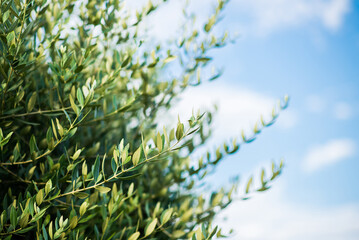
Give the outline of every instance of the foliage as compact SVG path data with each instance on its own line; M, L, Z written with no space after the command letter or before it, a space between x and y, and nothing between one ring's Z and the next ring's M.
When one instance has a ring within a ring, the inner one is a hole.
M208 194L200 194L195 190L204 180L207 172L227 155L236 152L240 145L236 140L217 149L214 153L210 151L197 161L190 160L191 153L208 140L212 114L195 114L185 123L180 121L172 128L158 126L159 113L168 111L181 92L190 87L198 85L204 80L199 70L211 62L208 52L212 49L224 46L228 42L227 33L219 37L213 34L213 27L218 21L227 0L219 0L213 15L198 29L184 28L182 37L175 43L155 46L141 35L140 24L164 2L149 3L138 12L129 11L120 0L91 0L87 1L69 0L46 1L42 0L1 0L0 19L0 156L1 203L0 208L0 238L7 239L149 239L212 239L215 235L219 238L224 237L219 229L211 225L216 213L231 203L233 191L237 185ZM269 183L280 174L282 167L274 164L270 176L266 177L263 170L258 191L269 189ZM278 115L275 110L269 123L263 120L256 126L252 137L242 136L242 143L252 142L263 127L271 125ZM244 200L252 188L252 177L247 184ZM171 65L178 75L170 78ZM220 74L215 71L209 80L217 79ZM286 108L287 100L280 108Z

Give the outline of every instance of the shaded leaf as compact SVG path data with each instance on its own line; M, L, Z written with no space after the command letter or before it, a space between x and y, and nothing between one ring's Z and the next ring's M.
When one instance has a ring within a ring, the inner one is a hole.
M35 92L33 92L30 98L29 99L29 100L27 104L27 111L30 112L32 111L35 105L37 97L37 93Z

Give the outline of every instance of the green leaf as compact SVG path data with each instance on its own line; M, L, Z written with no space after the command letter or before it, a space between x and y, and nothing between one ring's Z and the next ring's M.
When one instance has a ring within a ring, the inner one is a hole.
M4 140L7 140L8 141L11 137L13 133L14 132L9 132L11 133L8 133Z
M8 134L7 135L2 141L0 137L0 146L3 146L8 143L13 133L14 132L11 132Z
M131 183L128 190L128 196L131 196L133 192L134 188L134 183Z
M36 168L36 166L34 166L30 168L28 172L27 179L31 179L33 175Z
M48 227L48 231L49 233L50 239L53 239L53 222L51 221Z
M53 138L52 133L51 127L49 127L47 131L46 138L47 143L50 143L52 139Z
M124 180L129 180L137 177L142 175L142 173L136 173L138 174L134 174L129 176L121 177L117 177L117 179Z
M52 132L53 132L56 139L57 140L58 140L57 133L55 126L55 125L52 119L51 120L52 128Z
M179 122L177 126L176 133L176 138L178 141L182 138L184 129L184 125L183 124Z
M121 65L121 68L123 68L128 65L131 59L131 56L128 56L123 62Z
M36 197L36 201L37 205L41 205L41 203L42 203L44 198L43 193L43 189L39 189L41 190L37 193Z
M15 43L15 32L13 31L9 33L9 35L8 33L6 37L8 45Z
M136 231L138 232L133 233L128 239L129 240L137 240L139 238L140 234L140 232Z
M101 193L106 193L110 191L111 189L112 188L101 186L96 186L95 189L99 191Z
M92 173L93 173L94 181L97 182L99 176L100 164L100 159L99 154L96 158L95 162L93 166Z
M17 222L17 215L16 210L14 206L11 206L10 215L10 222L14 230L16 228Z
M67 138L71 138L76 132L77 131L77 127L74 128L70 130L69 131L67 135Z
M119 152L118 149L114 149L113 152L113 157L117 167L118 165L119 162L118 161L119 156Z
M79 149L73 154L72 158L74 161L78 159L79 155L80 155L82 150L80 149Z
M253 177L250 177L250 178L247 183L246 190L245 191L247 195L249 192L250 187L253 181Z
M73 229L77 226L78 222L78 217L77 216L73 216L70 220L69 228L72 229Z
M77 192L73 194L80 199L84 199L88 197L90 195L88 193L82 192Z
M134 153L132 157L132 161L134 166L136 166L139 162L141 155L142 150L141 152L141 145Z
M173 212L173 208L172 208L165 210L161 215L161 225L163 225L169 221L171 217Z
M145 231L145 237L150 235L154 230L156 226L157 222L157 218L154 219L146 226Z
M80 111L80 109L78 107L75 103L73 99L71 94L69 94L69 98L71 107L76 114L77 115L79 115Z
M35 105L37 97L37 93L35 92L33 92L30 98L29 99L29 100L27 104L27 111L30 112L32 111Z
M4 24L5 22L8 18L10 14L10 13L9 9L8 11L6 11L3 15L2 20Z
M88 173L88 169L86 161L84 161L82 165L82 174L85 179L86 179L87 173Z
M88 203L87 202L83 202L81 205L79 210L80 216L83 216L86 212L88 205Z
M77 68L75 69L75 73L79 73L83 70L84 66L82 65L81 65L77 66Z
M44 238L44 240L48 240L48 236L47 232L45 228L45 227L44 223L42 226L42 230L43 234L42 235Z
M204 62L205 63L213 59L209 57L198 57L194 59L197 61L195 62Z
M72 124L71 119L69 115L65 109L63 109L63 111L69 123Z
M82 92L80 88L78 88L77 91L77 99L79 102L82 108L83 106L84 108L84 97Z
M177 57L178 56L173 56L171 55L169 56L162 62L167 63L168 63L175 60Z
M175 130L173 129L171 129L169 137L169 141L171 141L175 139Z
M271 187L263 186L261 188L257 189L258 192L262 192L267 190Z
M57 118L56 117L56 122L58 131L61 137L64 135L64 131L62 126Z
M156 145L160 153L161 152L162 152L163 145L162 140L162 138L159 132L158 131L156 141Z
M211 16L207 24L205 24L204 29L206 32L209 32L213 26L215 22L216 19L214 14L212 17Z
M212 231L207 239L211 239L216 233L218 228L218 226L216 226Z
M262 186L265 182L265 178L264 180L265 176L265 171L266 170L262 169L261 174L261 180Z
M36 140L34 135L32 135L30 139L29 145L30 147L30 153L37 152L38 150L37 143L36 145Z
M36 225L32 225L32 226L22 229L16 232L19 234L28 232L34 228L36 227Z
M52 187L52 183L51 179L49 179L46 184L45 187L45 191L46 195L51 191Z
M184 231L180 230L176 230L172 233L172 237L174 238L178 238L182 237L185 233Z
M116 174L118 169L118 165L117 165L115 160L113 157L111 160L111 168L114 174Z
M25 213L27 214L23 214L25 215L20 219L19 224L21 228L25 228L28 224L29 220L29 213Z
M70 229L74 229L77 225L78 221L78 217L77 216L73 216L70 220L70 224L69 225Z

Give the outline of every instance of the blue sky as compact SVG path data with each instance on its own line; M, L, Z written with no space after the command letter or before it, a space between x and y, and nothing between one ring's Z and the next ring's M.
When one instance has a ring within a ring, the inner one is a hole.
M243 146L239 153L226 159L211 176L209 181L214 185L225 185L231 176L240 175L244 181L251 173L258 176L261 167L269 167L271 159L277 161L283 157L286 164L283 174L273 185L271 190L263 194L254 194L250 201L233 203L221 216L227 218L228 222L219 221L228 229L234 227L236 234L232 239L306 239L347 240L358 239L359 233L359 148L359 78L359 2L347 0L246 0L232 0L226 8L223 21L217 27L241 34L236 43L213 53L216 65L226 67L223 77L219 80L191 90L183 96L183 101L175 111L184 115L192 112L192 107L209 106L213 102L217 103L220 109L215 122L214 140L207 144L209 148L221 141L240 134L241 129L249 130L259 118L261 114L268 117L276 100L287 94L292 98L288 110L283 112L275 125L265 130L253 143ZM170 35L173 30L172 24L177 21L178 2L168 4L166 11L155 20L154 33ZM194 9L202 9L203 1L195 1Z
M349 12L342 15L341 24L334 29L323 26L319 20L314 20L293 26L285 26L281 30L279 25L271 32L267 29L265 35L258 35L249 33L238 40L236 44L219 53L218 62L225 62L226 70L222 80L241 88L246 88L270 97L277 98L287 93L291 96L291 102L289 110L295 113L293 126L285 129L276 126L263 133L263 141L253 144L255 149L263 149L268 158L272 152L273 158L280 152L287 160L288 181L299 187L301 191L293 190L287 193L292 194L294 199L301 201L302 192L318 196L312 201L321 204L337 204L345 202L359 201L359 189L355 187L359 180L359 176L355 173L359 168L358 154L354 151L350 156L341 158L342 161L319 168L309 174L293 168L300 168L304 153L316 145L323 145L335 139L345 139L353 141L357 145L359 129L357 125L359 104L358 98L359 86L357 62L359 64L359 52L358 9L353 2L348 2ZM236 9L228 7L228 22L236 21ZM247 159L254 157L249 152ZM298 184L298 177L302 183ZM309 184L311 188L306 189Z

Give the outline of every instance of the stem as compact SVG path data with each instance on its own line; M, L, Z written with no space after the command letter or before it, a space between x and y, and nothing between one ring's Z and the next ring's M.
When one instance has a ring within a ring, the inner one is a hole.
M142 162L135 166L129 167L131 168L120 170L122 171L105 180L96 184L96 183L92 186L87 187L80 189L74 190L70 192L64 193L57 196L56 198L60 198L68 195L72 195L76 193L92 189L96 187L111 181L117 178L124 173L125 173L132 170L137 167L146 163L150 162L156 158L166 153L173 151L173 150L188 134L192 128L190 127L182 137L171 147L166 150L155 155L149 158L145 159L146 160Z
M33 160L31 159L26 161L20 162L16 162L12 163L10 162L0 163L0 166L13 165L20 165L30 163L40 159L41 158L48 155L53 152L56 147L61 143L66 136L66 134L64 134L61 138L54 146L52 150L48 150L44 153L37 157ZM81 121L75 124L74 124L77 120L79 116L80 115L78 115L70 126L67 132L67 133L73 129L73 128L78 126L81 122ZM86 114L83 119L88 115Z
M57 112L60 112L67 109L71 109L71 107L65 107L60 109L54 110L41 110L33 112L28 113L16 114L8 115L0 117L0 120L3 119L19 117L26 116L34 115L39 114L41 115L42 114Z
M11 175L13 176L22 182L27 183L32 183L31 181L25 180L11 171L5 167L0 165L1 168L3 169Z
M0 233L0 236L4 236L11 235L21 230L22 230L22 228L18 228L20 229L17 229L13 231L6 233Z

